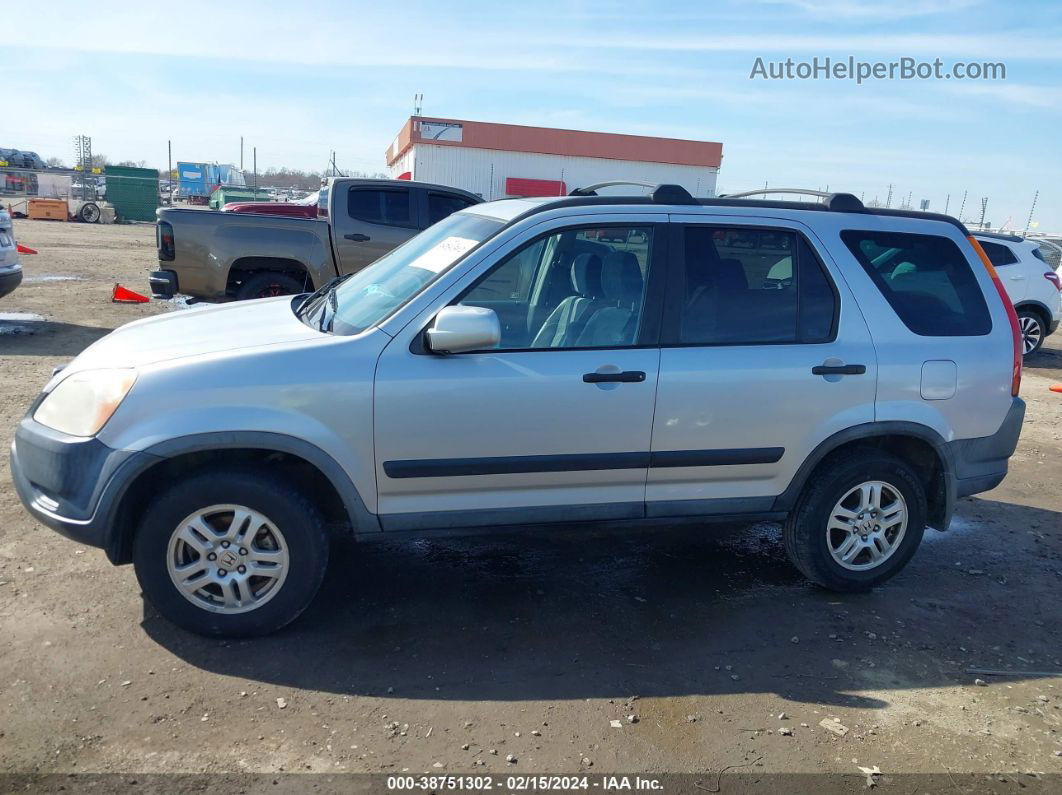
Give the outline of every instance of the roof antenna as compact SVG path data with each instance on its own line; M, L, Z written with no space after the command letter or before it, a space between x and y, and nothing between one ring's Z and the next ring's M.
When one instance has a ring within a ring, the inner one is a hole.
M413 115L417 117L421 116L422 110L423 96L422 92L414 95L414 104Z

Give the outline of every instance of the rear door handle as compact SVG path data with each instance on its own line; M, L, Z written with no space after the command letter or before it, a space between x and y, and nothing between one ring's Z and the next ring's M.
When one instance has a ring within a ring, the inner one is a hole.
M370 240L371 238L367 235L360 233L349 233L344 235L344 238L352 241L359 242L365 242Z
M835 365L837 366L824 365L814 366L811 372L815 375L854 375L865 374L866 370L866 366L861 364L852 364L848 365Z
M644 382L647 374L643 371L624 371L616 373L607 373L595 372L587 373L582 376L582 380L586 383L607 383L614 382L633 383Z

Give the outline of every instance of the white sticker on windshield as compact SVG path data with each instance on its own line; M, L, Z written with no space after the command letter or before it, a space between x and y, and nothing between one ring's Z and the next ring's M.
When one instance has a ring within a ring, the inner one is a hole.
M452 263L459 257L476 245L478 241L454 236L450 236L441 241L436 245L409 263L411 267L421 268L437 274Z

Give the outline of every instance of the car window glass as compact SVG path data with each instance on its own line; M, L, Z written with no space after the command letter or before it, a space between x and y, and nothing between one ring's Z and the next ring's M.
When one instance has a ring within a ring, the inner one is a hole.
M641 319L653 229L647 226L609 226L561 231L529 242L499 263L458 301L462 305L484 306L496 312L502 325L501 350L621 347L635 344Z
M815 254L803 240L790 231L700 226L689 226L684 231L684 287L679 297L679 342L685 344L752 344L818 342L831 339L836 311L835 292Z
M351 188L348 197L348 213L352 218L373 223L396 226L411 226L411 215L408 189L367 189Z
M968 261L954 242L942 236L904 233L846 230L840 234L844 242L904 324L915 334L926 336L963 336L988 334L992 327L986 302Z
M453 213L470 206L473 202L465 198L451 194L428 192L428 225L433 224Z
M1008 246L980 239L978 241L994 267L1000 267L1015 263L1019 260Z

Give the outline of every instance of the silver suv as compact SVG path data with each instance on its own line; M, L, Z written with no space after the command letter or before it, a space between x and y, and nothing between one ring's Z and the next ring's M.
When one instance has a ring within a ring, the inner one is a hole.
M813 582L837 590L865 590L894 576L914 554L926 527L946 529L957 498L991 489L1003 480L1022 425L1020 337L1014 312L985 255L959 222L946 216L866 208L850 194L833 194L820 203L694 198L678 186L659 186L648 196L507 200L475 205L446 218L361 271L312 293L164 315L129 323L87 349L49 382L17 429L11 468L20 499L39 521L81 542L103 547L114 563L133 562L143 593L165 617L197 633L250 636L278 629L308 607L325 573L331 533L346 532L366 541L547 523L778 520L792 562Z

